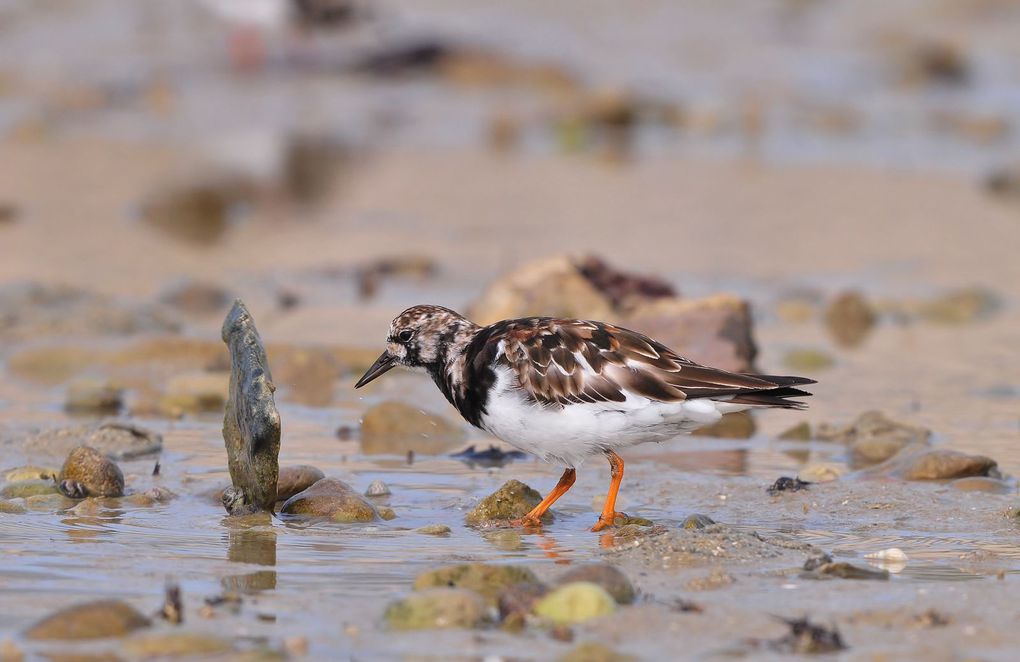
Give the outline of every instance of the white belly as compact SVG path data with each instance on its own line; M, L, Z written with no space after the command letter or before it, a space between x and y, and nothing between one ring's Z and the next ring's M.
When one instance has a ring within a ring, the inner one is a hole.
M724 413L741 410L743 406L705 399L671 403L664 403L631 394L622 402L571 404L564 407L544 406L527 400L516 384L515 378L509 370L497 368L497 381L486 405L487 412L481 419L483 429L519 449L533 454L546 461L557 461L569 467L577 467L589 456L608 450L617 450L645 442L666 440L718 421Z

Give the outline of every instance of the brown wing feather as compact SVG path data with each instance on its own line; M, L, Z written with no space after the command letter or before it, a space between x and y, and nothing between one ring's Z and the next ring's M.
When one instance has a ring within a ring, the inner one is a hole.
M503 355L499 358L514 371L522 388L537 402L549 405L563 405L582 402L622 402L630 392L661 402L676 402L691 398L757 395L747 403L770 404L770 391L776 391L774 406L792 406L781 399L805 393L787 387L813 382L804 378L771 378L729 372L697 364L675 353L663 345L637 332L600 322L544 318L526 318L506 323Z

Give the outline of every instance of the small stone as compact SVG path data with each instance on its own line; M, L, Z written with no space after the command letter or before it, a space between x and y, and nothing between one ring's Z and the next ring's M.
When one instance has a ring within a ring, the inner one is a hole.
M22 514L27 512L28 510L24 504L24 500L0 500L0 514Z
M1002 308L1002 298L994 292L980 287L976 287L949 292L924 304L921 309L921 316L928 321L946 324L960 324L973 322L990 317Z
M881 550L876 552L865 554L865 558L883 561L904 562L909 560L907 554L900 548L893 547Z
M280 468L277 489L277 501L285 501L310 487L319 480L325 477L324 473L317 468L309 465L297 465Z
M814 435L821 440L838 442L850 445L852 462L856 466L866 466L884 461L910 445L927 445L931 436L931 431L924 428L894 421L877 411L869 411L861 414L855 421L844 427L821 425Z
M54 468L29 465L8 470L4 475L4 482L10 483L17 482L35 480L48 480L52 482L59 474L59 470Z
M413 450L416 454L433 455L446 453L465 441L466 435L462 427L442 417L399 402L384 402L371 407L365 412L361 424L361 450L367 454L403 454Z
M60 473L60 481L73 481L81 484L86 490L87 495L107 497L119 497L124 495L124 477L118 466L104 455L90 446L80 446L71 451L65 461Z
M308 518L324 518L338 523L371 522L379 519L379 514L375 507L343 481L332 478L323 478L305 490L287 500L280 509L281 514L300 516Z
M618 604L629 604L635 601L636 590L624 573L614 566L607 563L594 563L577 566L558 578L557 583L562 584L574 582L589 582L597 584L607 591Z
M229 386L229 375L225 373L199 372L176 375L170 379L163 394L159 399L158 407L164 416L176 418L186 414L223 411L227 398Z
M811 483L821 483L833 481L838 479L846 473L846 468L842 465L831 463L813 463L804 466L798 473L798 479Z
M610 615L616 611L617 606L611 595L602 587L594 583L581 581L569 583L554 589L536 603L534 609L535 614L560 625L569 625L584 622L596 617Z
M819 577L835 577L845 579L876 580L887 580L890 573L886 570L874 570L853 565L846 562L829 562L818 567L813 571L813 575Z
M596 642L582 642L569 652L558 658L557 662L637 662L638 658L633 656L620 653L602 643Z
M780 440L797 441L809 441L813 438L810 423L803 421L779 434L777 438Z
M158 434L140 426L121 421L109 421L104 423L48 430L32 435L25 439L24 446L27 452L58 456L65 456L75 448L84 445L94 448L113 460L125 460L159 452L162 448L162 437Z
M831 355L821 350L809 348L801 348L788 351L784 357L783 362L784 366L790 370L808 372L817 371L831 368L835 362Z
M840 634L837 630L826 628L812 624L806 619L789 620L783 619L790 629L789 633L780 639L768 643L768 647L779 653L800 655L811 654L822 654L843 650L847 647L843 642Z
M866 299L859 292L849 291L840 294L832 301L825 313L824 319L829 332L837 344L846 347L854 347L860 345L875 324L876 314Z
M394 520L397 516L394 510L387 506L382 506L377 508L380 518L386 521Z
M161 486L156 486L144 492L132 494L126 497L125 501L135 506L148 507L169 502L177 496L174 492Z
M823 566L832 562L832 557L828 554L820 550L814 550L811 556L806 559L803 568L806 571L814 571Z
M957 479L951 482L949 486L957 490L966 491L981 492L995 494L1009 494L1015 491L1013 487L1007 482L1003 480L995 478L980 476L974 476Z
M794 492L806 489L811 483L795 478L786 477L784 476L776 480L766 491L771 495L775 495L781 492Z
M990 458L979 455L973 455L951 450L937 449L922 451L903 459L905 465L902 471L902 477L906 480L933 480L957 478L976 476L986 476L997 467L997 463ZM890 461L895 463L896 458Z
M489 526L503 524L523 517L542 501L542 497L538 492L525 484L515 479L511 479L502 485L497 491L481 500L465 517L466 523L471 526ZM551 511L547 511L542 518L543 523L553 520L553 516Z
M144 658L168 658L209 656L229 652L233 647L230 642L216 635L197 632L168 632L148 634L134 637L124 642L123 647L124 652L133 659Z
M25 498L31 496L58 493L57 488L53 480L25 480L6 484L0 491L0 496L7 499L20 498Z
M150 626L150 621L128 604L118 600L101 600L72 606L48 616L26 630L24 636L29 639L38 640L76 640L124 636L133 630Z
M499 595L505 588L521 583L538 583L538 580L530 570L524 567L513 565L492 565L480 563L473 563L448 566L426 571L418 575L414 583L414 589L418 591L434 587L456 587L470 590L482 596L491 604L495 605Z
M391 491L387 484L383 481L378 479L371 482L365 492L365 496L372 497L382 497L391 495Z
M54 494L36 495L24 498L24 506L29 510L47 512L52 512L68 506L72 504L63 494L58 493Z
M384 617L388 627L397 630L411 630L449 628L475 628L488 622L488 606L483 598L470 590L458 588L431 588L426 590L416 591L403 599L393 603L387 608Z
M705 515L699 514L692 514L685 519L681 526L682 528L687 530L700 529L716 524L716 522L711 518Z
M546 595L550 589L541 583L533 582L522 582L506 587L500 594L497 601L497 605L501 620L505 623L509 620L523 622L532 611L537 601Z
M91 379L80 379L71 383L68 388L65 399L65 410L71 413L87 414L116 414L121 408L123 404L123 388L111 382Z
M415 532L425 535L442 536L447 536L451 533L451 529L449 526L441 524L429 524L415 529Z

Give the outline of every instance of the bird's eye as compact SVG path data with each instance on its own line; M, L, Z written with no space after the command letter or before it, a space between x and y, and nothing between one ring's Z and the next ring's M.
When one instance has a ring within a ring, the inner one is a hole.
M402 342L407 342L411 340L413 333L411 330L402 330L398 335L398 339Z

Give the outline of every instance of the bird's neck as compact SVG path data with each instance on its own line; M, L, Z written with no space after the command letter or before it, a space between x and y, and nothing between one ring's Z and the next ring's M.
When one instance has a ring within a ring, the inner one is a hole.
M473 378L470 374L475 368L473 358L477 353L476 347L482 339L484 329L465 320L466 324L462 325L453 331L451 337L443 343L436 360L426 366L426 370L445 397L462 415L472 425L479 426L480 414L484 412L484 402L478 402L477 395L471 385Z

